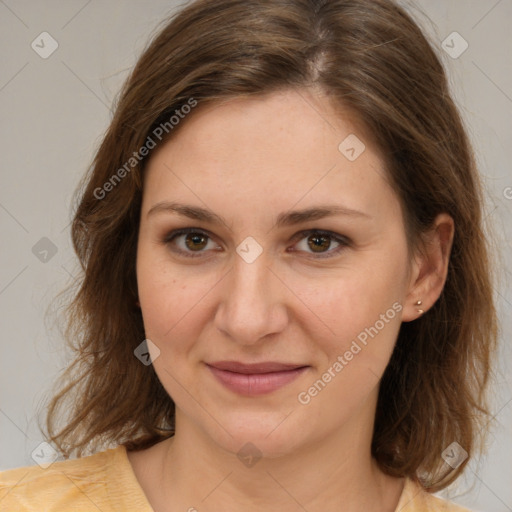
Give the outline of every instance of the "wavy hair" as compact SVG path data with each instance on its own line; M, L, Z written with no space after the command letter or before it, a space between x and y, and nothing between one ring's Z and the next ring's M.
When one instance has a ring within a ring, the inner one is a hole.
M371 453L386 474L411 477L433 492L446 486L459 476L476 449L488 415L486 396L497 338L497 321L493 302L490 246L483 229L483 191L468 137L450 92L443 64L416 23L405 10L390 0L251 0L197 0L185 6L162 27L145 49L119 94L111 123L77 194L71 236L83 272L67 309L66 337L74 352L74 358L63 374L48 406L46 422L48 437L65 457L123 443L128 449L141 450L173 435L175 406L152 369L134 357L134 350L145 338L141 312L136 306L137 288L135 265L144 170L151 153L141 157L141 149L156 129L193 99L200 105L246 96L257 96L291 88L318 87L329 94L335 104L352 112L375 141L384 158L388 175L402 205L409 246L416 249L438 213L447 212L455 221L455 232L446 284L436 304L417 320L402 324L391 360L381 380ZM471 456L453 471L440 456L452 441L457 441ZM185 120L166 132L167 139L177 132Z

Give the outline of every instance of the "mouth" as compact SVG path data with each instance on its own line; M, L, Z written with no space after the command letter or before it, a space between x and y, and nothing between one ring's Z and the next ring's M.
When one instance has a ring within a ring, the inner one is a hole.
M283 387L297 378L310 367L306 365L281 363L275 362L267 362L247 364L235 361L221 361L212 363L206 363L206 365L216 379L228 389L238 394L246 396L255 396L270 393Z

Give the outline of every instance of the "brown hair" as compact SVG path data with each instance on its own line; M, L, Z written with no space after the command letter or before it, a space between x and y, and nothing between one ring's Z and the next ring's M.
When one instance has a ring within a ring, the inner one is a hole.
M385 160L388 174L402 204L409 243L415 248L438 213L447 212L455 221L455 233L447 281L438 302L418 320L402 324L392 358L381 381L371 453L387 474L418 479L431 491L444 487L458 476L469 460L449 473L440 453L455 440L472 456L487 413L485 397L497 335L497 324L493 300L488 243L483 234L481 186L468 138L449 92L443 65L412 18L390 0L251 0L198 0L185 7L164 27L145 50L122 89L112 121L79 192L79 201L72 226L72 240L83 269L83 278L68 311L67 336L77 355L63 376L64 384L49 405L46 427L50 438L65 457L110 444L124 444L130 449L143 449L174 434L174 403L163 388L151 366L142 365L133 352L145 337L141 313L134 305L137 298L135 263L144 167L149 155L127 165L158 127L192 99L200 105L242 96L256 96L284 89L315 86L329 93L334 103L353 112L375 140ZM182 124L172 127L166 129L171 137ZM63 411L66 423L56 430Z

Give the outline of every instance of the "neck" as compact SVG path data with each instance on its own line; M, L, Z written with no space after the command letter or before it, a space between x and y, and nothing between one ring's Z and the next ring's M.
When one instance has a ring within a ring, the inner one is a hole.
M364 416L374 412L367 408L361 410L361 414L351 418L351 424L286 454L271 457L245 458L245 464L236 454L214 443L208 435L177 412L175 437L160 443L161 447L157 476L162 494L160 502L170 504L154 510L222 510L226 512L239 511L241 504L246 512L266 511L295 512L301 508L310 511L350 510L355 512L394 511L403 486L403 480L390 477L381 472L371 456L370 450L373 422Z

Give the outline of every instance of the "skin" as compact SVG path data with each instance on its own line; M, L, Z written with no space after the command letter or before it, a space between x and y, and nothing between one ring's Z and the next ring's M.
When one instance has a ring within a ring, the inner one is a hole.
M176 404L176 436L143 451L128 453L136 476L155 511L213 510L286 511L394 511L405 481L382 474L371 456L370 448L379 382L391 355L401 322L415 320L437 300L445 282L454 223L446 213L438 216L422 253L408 250L401 207L397 195L387 181L382 157L352 116L335 111L328 98L318 90L287 90L256 98L240 98L197 108L182 124L172 139L154 150L146 170L137 257L138 291L147 336L161 351L152 363L160 381ZM204 363L222 360L250 362L275 361L308 365L307 371L279 390L256 397L244 397L227 389L215 379ZM308 404L299 403L298 394L308 390L349 347L358 334L377 322L395 303L401 309ZM280 227L275 224L279 213L333 204L361 212L365 215L337 215ZM166 201L206 208L223 217L224 223L195 220L164 209L147 215L156 204ZM332 237L318 253L308 245L315 233L299 234L308 228L331 231L349 239L348 245L339 245ZM355 161L349 161L337 148L349 134L355 134L367 147ZM199 254L184 234L170 242L166 235L186 226L206 231L210 238L200 239ZM253 237L264 251L250 264L235 251L246 237ZM249 468L236 455L249 441L263 457ZM197 257L181 255L179 249Z

